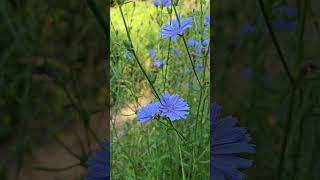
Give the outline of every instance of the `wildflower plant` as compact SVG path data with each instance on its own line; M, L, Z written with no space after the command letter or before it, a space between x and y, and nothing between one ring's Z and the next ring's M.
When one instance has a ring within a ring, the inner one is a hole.
M112 119L111 170L111 178L122 179L190 179L198 178L203 179L209 179L209 161L210 157L209 134L209 60L208 56L209 42L209 1L196 1L197 11L185 7L183 1L177 2L157 0L149 2L133 2L121 3L117 0L117 6L111 10L111 23L114 29L111 33L111 47L120 51L129 51L132 55L133 62L129 64L122 59L112 61L111 69L113 69L111 88L117 95L117 100L113 107L112 114L116 115L120 110L131 102L135 102L136 106L130 106L136 116L133 120L127 122L119 129L117 119ZM187 39L197 39L197 46L192 47L187 44ZM146 98L149 103L140 104L141 97ZM112 55L117 52L111 50L111 57L116 57ZM189 88L185 88L186 83L190 84ZM205 29L208 33L203 34ZM190 70L185 72L185 68Z

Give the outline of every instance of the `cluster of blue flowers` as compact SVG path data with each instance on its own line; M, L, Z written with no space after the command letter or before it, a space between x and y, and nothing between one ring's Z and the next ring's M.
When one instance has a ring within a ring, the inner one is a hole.
M246 175L237 169L243 169L252 166L252 161L235 156L235 154L242 153L255 153L255 145L248 143L251 141L251 137L247 133L246 129L237 127L233 127L238 123L236 117L228 116L224 118L220 118L221 107L217 104L213 103L211 107L210 118L210 146L211 150L210 167L211 179L218 180L243 180Z
M158 59L155 59L156 58L156 54L154 50L155 49L150 48L149 50L149 54L152 59L154 59L154 63L152 64L157 67L161 67L166 64L165 63L165 62Z
M194 48L195 54L196 56L200 56L201 50L204 52L208 51L208 47L207 47L209 44L209 39L205 39L201 44L201 41L199 40L189 39L191 40L188 40L187 44L192 47Z
M189 41L188 39L187 45L194 48L194 53L195 57L200 57L201 51L204 52L208 51L209 39L205 39L201 44L201 41L199 40L190 39ZM197 63L196 66L196 71L199 72L203 70L203 65L201 63ZM187 73L191 71L190 69L185 69L185 73Z
M181 98L176 94L170 95L170 94L166 92L161 95L160 100L159 102L153 102L141 108L137 115L138 121L141 123L143 123L150 120L154 118L158 115L162 117L166 117L170 119L172 121L174 121L182 119L186 119L186 117L188 113L189 107L187 103Z

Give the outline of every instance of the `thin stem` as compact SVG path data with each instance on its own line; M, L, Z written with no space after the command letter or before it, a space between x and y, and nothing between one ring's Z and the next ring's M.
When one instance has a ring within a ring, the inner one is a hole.
M168 47L167 58L165 66L166 66L165 68L164 83L164 90L163 90L165 93L166 88L167 72L167 71L169 64L170 53L171 45L171 38L169 38L169 45ZM170 19L170 27L172 23L171 19L172 11L172 7L171 5L171 10L169 15Z
M80 163L78 163L64 167L59 168L55 168L39 167L34 167L34 169L41 171L53 172L57 172L64 171L68 170L80 165Z
M100 140L97 135L94 131L90 125L89 127L89 131L97 143L100 144Z
M180 144L178 144L179 150L180 159L181 171L183 178L183 180L187 179L186 178L185 176L184 165L182 156Z
M303 59L304 53L304 45L303 41L305 32L305 27L306 19L308 4L308 0L304 0L302 12L302 17L299 16L299 29L298 36L298 40L297 44L298 44L297 50L298 48L297 55L297 61L298 65L300 64Z
M72 155L72 156L81 161L81 157L75 153L67 146L60 140L56 134L53 135L53 136L57 143L63 147L66 151Z
M196 72L195 67L193 63L193 61L190 53L185 39L183 34L179 36L183 37L182 38L187 52L190 62L192 66L193 71L195 75L200 87L202 87L202 85L198 76ZM177 20L179 24L180 27L181 24L180 19L176 10L175 6L173 2L173 0L171 0L172 6L174 10Z
M166 118L173 129L181 138L182 139L185 141L187 141L183 134L176 129L172 122L169 118Z
M130 48L132 49L130 49L133 54L135 58L137 63L138 63L139 67L143 73L147 80L149 84L152 89L154 94L157 99L161 99L160 98L156 90L148 76L137 56L135 51L134 48L132 41L127 24L123 14L122 7L122 5L119 5L118 0L117 0L118 6L121 14L122 20L123 20L126 31L127 36L130 43Z
M159 101L160 99L160 98L156 90L145 71L140 62L135 52L132 41L128 28L126 21L124 17L121 5L119 5L118 1L117 1L121 15L123 21L125 26L127 36L130 43L130 47L133 54L140 68L144 75L147 79L154 93L154 94ZM171 122L169 118L168 121L169 121L171 126L178 135L179 133L179 136L185 140L186 140L182 133L177 130L174 126L172 122Z
M167 73L167 70L169 65L168 61L169 63L170 54L171 42L171 38L169 38L169 40L168 53L166 62L165 67L166 65L165 69L164 80L164 92L166 88Z
M291 123L293 108L294 101L295 89L291 92L291 93L289 101L289 107L287 115L288 116L286 122L285 121L284 132L285 130L284 138L284 142L282 143L280 155L280 159L277 170L278 170L277 175L277 179L280 180L281 178L283 168L284 164L285 154L287 149L288 139L290 131Z
M267 13L264 4L262 0L258 0L260 9L262 13L264 20L267 26L269 32L271 36L271 37L276 49L279 56L282 64L285 70L291 84L292 85L294 85L294 79L290 71L287 63L285 59L279 44L274 32L274 31L267 15Z
M81 139L81 138L77 132L74 128L71 128L71 132L75 135L73 136L76 136L77 139L81 149L81 153L82 155L87 154L86 151L85 146Z
M108 36L109 36L109 28L108 26L109 22L105 22L104 18L101 14L95 1L93 0L87 0L87 2L89 6L90 11L92 12L101 28L103 29L105 35Z

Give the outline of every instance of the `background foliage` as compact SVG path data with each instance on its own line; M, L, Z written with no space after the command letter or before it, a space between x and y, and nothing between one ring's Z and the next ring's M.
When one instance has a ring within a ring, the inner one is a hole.
M216 100L225 107L227 112L233 112L239 119L242 126L246 126L251 133L257 148L257 152L254 158L255 166L247 171L248 179L275 179L280 176L284 179L297 179L306 180L319 178L319 140L319 88L320 83L318 54L319 38L319 14L315 11L319 6L319 2L310 0L302 1L242 1L237 2L226 1L217 3L215 7L215 47L216 77L215 93ZM273 39L264 19L259 2L263 2L268 21L274 33ZM284 66L283 61L288 65L288 72ZM280 159L282 159L282 168L280 168Z
M105 37L90 9L88 1L63 1L11 0L0 2L0 95L0 157L0 169L4 168L2 172L4 172L0 179L7 179L5 174L9 174L8 178L13 179L14 174L18 174L26 157L30 157L33 153L32 148L44 144L52 142L52 135L59 132L69 125L82 124L88 129L91 115L100 112L104 112L106 93L104 85L106 81L104 70L104 54L106 46ZM104 4L101 0L97 5L99 11L103 12Z

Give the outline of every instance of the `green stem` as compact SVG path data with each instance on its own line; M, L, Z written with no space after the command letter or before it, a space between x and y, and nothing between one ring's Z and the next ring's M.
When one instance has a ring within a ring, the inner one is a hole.
M168 49L166 62L165 67L164 83L164 91L163 89L164 93L166 89L167 72L167 71L169 64L170 53L171 45L171 38L169 38L169 44ZM171 19L172 11L172 7L171 5L171 9L169 17L170 17L170 26L171 24Z
M274 31L267 15L267 13L264 5L263 0L258 0L259 6L263 16L265 22L267 26L269 32L271 36L273 43L275 46L277 52L280 58L282 64L288 77L291 84L292 85L294 85L294 79L290 71L287 63L281 49L277 39L275 35Z
M138 57L137 56L135 51L134 48L130 34L128 28L126 21L124 17L122 9L122 5L120 5L118 4L118 5L121 15L123 21L125 26L127 36L130 43L130 48L131 48L130 50L133 54L137 63L138 63L139 67L143 73L149 84L152 89L154 94L157 99L161 99L160 98L154 86L148 76L145 70L142 66L141 62L140 62ZM116 2L118 3L118 1Z
M185 39L183 34L179 36L181 36L182 37L184 44L185 47L189 58L189 60L192 66L193 71L195 75L200 87L202 87L202 85L198 76L196 72L194 64L190 53ZM174 0L171 0L172 4L172 6L174 10L176 17L177 21L178 21L180 27L181 22L180 24L180 20L174 4L173 1Z
M277 170L277 179L280 180L281 178L283 167L284 166L285 154L287 149L288 139L290 131L292 115L294 102L295 88L291 93L289 101L289 108L288 110L287 117L284 128L284 139L283 137L284 142L283 142L281 147L280 158Z

